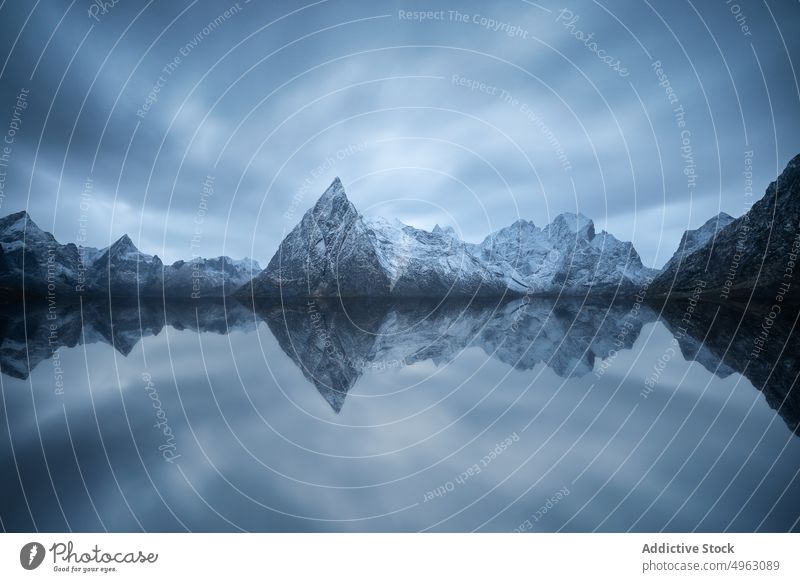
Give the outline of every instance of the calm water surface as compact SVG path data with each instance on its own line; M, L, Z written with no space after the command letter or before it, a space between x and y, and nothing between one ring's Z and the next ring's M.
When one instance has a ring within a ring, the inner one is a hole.
M0 321L0 388L0 456L3 460L0 518L8 531L419 531L648 531L797 530L800 513L800 440L797 436L797 399L790 390L799 370L791 317L777 325L765 358L748 359L760 314L707 305L682 324L686 306L674 305L664 312L644 306L540 300L481 305L352 305L345 309L320 302L283 307L209 303L163 307L61 306L52 320L43 308L7 306Z

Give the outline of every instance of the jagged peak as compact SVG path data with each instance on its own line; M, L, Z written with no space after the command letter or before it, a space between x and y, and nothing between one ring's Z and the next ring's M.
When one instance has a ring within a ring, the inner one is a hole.
M316 219L324 218L332 218L337 215L343 214L354 208L348 199L340 179L337 176L330 185L318 199L311 212Z
M196 264L249 269L260 271L261 267L257 260L247 257L240 259L235 259L227 255L222 255L213 257L196 257L187 260L181 259L175 261L169 266L173 269L180 269L184 267L189 268L195 268ZM154 259L158 259L157 254Z
M794 187L797 191L797 185L800 180L800 153L790 160L775 181L771 182L767 189L767 191L764 199L774 195L779 186L783 190Z
M0 219L0 230L7 231L15 228L21 232L23 229L34 230L41 230L38 226L32 219L26 210L23 210L9 215Z
M245 257L241 259L235 259L227 255L223 255L214 257L207 259L201 259L203 260L219 262L228 266L260 269L258 261L249 257Z
M718 220L732 221L736 219L735 218L725 212L721 212L716 216L711 219L713 220L715 219Z
M132 248L138 250L131 239L128 234L123 234L119 239L112 244L110 248L115 249L127 249Z
M101 252L103 255L129 259L144 260L146 261L152 259L161 262L157 256L151 256L141 252L136 246L128 234L124 234L112 244Z
M567 212L562 212L554 218L553 222L559 221L565 221L570 224L576 224L585 225L588 223L593 223L593 221L581 213Z
M681 246L687 241L687 238L692 238L698 235L702 235L707 233L718 232L736 219L724 212L720 212L719 214L712 217L699 227L695 229L690 229L685 231L681 240Z
M631 248L635 256L639 257L632 242L619 239L615 235L604 230L602 230L592 239L592 243L595 247L602 248L603 246L616 247L620 247Z
M241 259L230 259L231 264L237 266L241 266L255 270L261 271L261 266L259 262L255 259L251 257L245 257Z
M530 228L536 228L534 222L521 218L519 218L509 225L501 228L497 230L494 234L511 230L515 231Z
M714 216L709 219L701 226L697 229L694 230L698 231L715 230L720 230L735 220L733 217L724 212L720 212L719 214Z
M797 154L788 162L786 166L781 175L782 176L788 172L790 173L796 170L800 170L800 154Z
M517 229L529 227L535 228L535 222L520 218L510 225L513 228L517 228Z
M5 217L3 217L2 221L15 222L21 219L31 220L29 213L25 210L10 214Z
M437 223L431 232L442 236L447 236L455 238L458 238L457 234L454 228L448 225L444 227L442 227Z
M516 237L522 236L523 233L532 230L539 230L532 221L530 221L520 218L514 222L495 231L486 236L480 244L484 246L492 245L499 239L504 238L509 236Z
M319 198L318 205L321 201L342 198L348 200L340 178L337 176Z
M595 230L593 221L581 213L565 212L555 217L549 226L551 232L566 233L584 237L591 241L595 235Z

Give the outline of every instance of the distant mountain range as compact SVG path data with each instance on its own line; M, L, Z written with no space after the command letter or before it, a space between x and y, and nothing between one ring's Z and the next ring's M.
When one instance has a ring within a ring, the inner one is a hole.
M249 259L235 260L225 256L208 259L198 257L189 261L181 260L166 266L158 256L147 255L138 250L128 235L124 235L107 248L79 247L71 243L61 245L50 233L39 228L26 212L22 211L0 219L0 287L9 294L24 290L29 294L60 297L77 294L110 296L166 297L172 299L199 299L227 295L249 281L261 268L257 262Z
M588 290L634 292L658 272L644 267L631 243L621 242L606 232L596 233L592 221L580 214L564 213L542 229L522 219L488 236L478 245L462 242L452 230L436 226L431 233L396 221L362 217L348 199L338 177L285 239L265 270L239 292L238 296L275 297L454 297L519 296L527 293L552 294L563 291L569 294Z
M240 298L359 297L474 297L512 295L631 295L646 287L650 296L687 296L700 287L704 294L717 293L721 298L757 296L772 297L791 289L791 275L800 242L800 156L796 156L750 211L736 220L723 212L695 230L685 232L677 251L661 271L644 267L632 243L620 241L605 231L596 234L593 222L581 214L563 213L543 228L523 219L494 233L478 245L462 242L451 228L435 227L431 233L401 223L363 217L348 199L338 177L283 241L266 269L236 293Z
M395 221L363 217L349 200L338 177L283 241L264 271L252 260L235 261L227 257L181 261L165 266L158 257L139 252L127 234L104 250L60 244L22 212L0 219L0 286L7 292L25 291L33 294L72 293L193 299L233 295L240 299L298 299L307 297L424 298L466 298L535 295L605 295L630 296L645 288L651 296L687 296L700 287L705 294L715 293L724 298L792 296L800 285L793 284L795 265L800 246L800 158L798 154L745 215L736 219L722 212L697 229L685 232L677 251L661 271L644 267L633 245L603 231L596 233L593 222L581 214L563 213L543 228L523 219L488 236L479 245L461 241L452 228L436 227L430 232Z

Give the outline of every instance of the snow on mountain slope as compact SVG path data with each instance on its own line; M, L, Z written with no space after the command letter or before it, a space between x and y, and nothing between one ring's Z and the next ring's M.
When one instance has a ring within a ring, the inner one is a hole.
M414 228L397 221L362 217L348 199L340 180L336 178L315 205L286 237L265 270L239 292L241 296L272 297L334 296L345 297L447 297L499 296L507 292L522 293L527 289L515 276L513 269L507 271L488 265L471 254L465 244L444 231L430 232Z
M73 275L78 268L80 259L77 247L73 244L62 245L57 242L53 235L39 228L25 210L0 219L0 243L3 253L3 268L0 274L0 285L9 288L25 289L35 293L46 293L50 284L53 292L68 292L73 286Z
M734 218L723 212L709 220L697 229L685 231L682 237L677 250L665 265L662 271L674 273L684 258L690 255L707 244L719 232L735 220Z
M165 267L159 258L141 252L126 234L108 247L101 249L59 243L51 234L39 228L26 212L22 211L0 219L0 286L8 290L25 288L29 292L39 294L56 293L60 295L79 292L106 295L151 297L165 296L179 298L219 297L240 287L262 269L259 264L251 259L233 260L226 256L209 259L198 258L192 264L181 261Z
M645 284L657 272L643 266L640 258L630 242L622 242L603 230L596 235L593 222L581 214L565 213L557 216L548 226L539 229L532 221L520 220L490 235L480 245L471 245L472 252L486 262L499 264L517 270L523 278L523 282L536 292L551 293L581 293L591 289L596 292L615 292L618 287L621 292L629 292Z
M744 300L755 296L773 301L780 291L781 300L800 301L800 287L796 283L797 274L791 270L800 245L798 226L800 222L800 155L796 155L787 165L778 177L767 188L764 196L752 205L747 213L731 221L727 215L713 219L693 233L686 233L685 237L698 246L693 250L679 251L680 265L675 261L661 272L654 282L653 291L660 295L680 296L693 293L701 281L705 293L724 299L736 297Z
M207 259L198 257L189 261L180 260L164 268L164 291L166 296L196 299L210 297L220 297L230 293L239 288L250 280L253 276L262 270L258 262L250 259L234 260L226 256Z

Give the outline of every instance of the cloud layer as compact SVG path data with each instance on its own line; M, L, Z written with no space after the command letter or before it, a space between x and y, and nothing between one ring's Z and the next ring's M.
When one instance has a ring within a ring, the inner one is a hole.
M800 93L791 60L800 54L797 11L785 3L684 3L570 2L565 4L400 2L194 2L96 4L79 0L44 4L4 3L0 9L0 131L7 138L0 215L27 208L35 220L64 243L86 237L85 245L104 246L127 232L142 250L172 261L192 254L252 256L266 264L282 238L337 174L354 202L364 213L394 216L419 227L450 224L466 239L474 242L521 216L543 224L562 211L580 211L621 239L633 240L647 265L661 266L675 249L682 233L721 211L741 216L750 179L758 195L800 147L797 123ZM15 117L21 91L27 91L25 108Z

